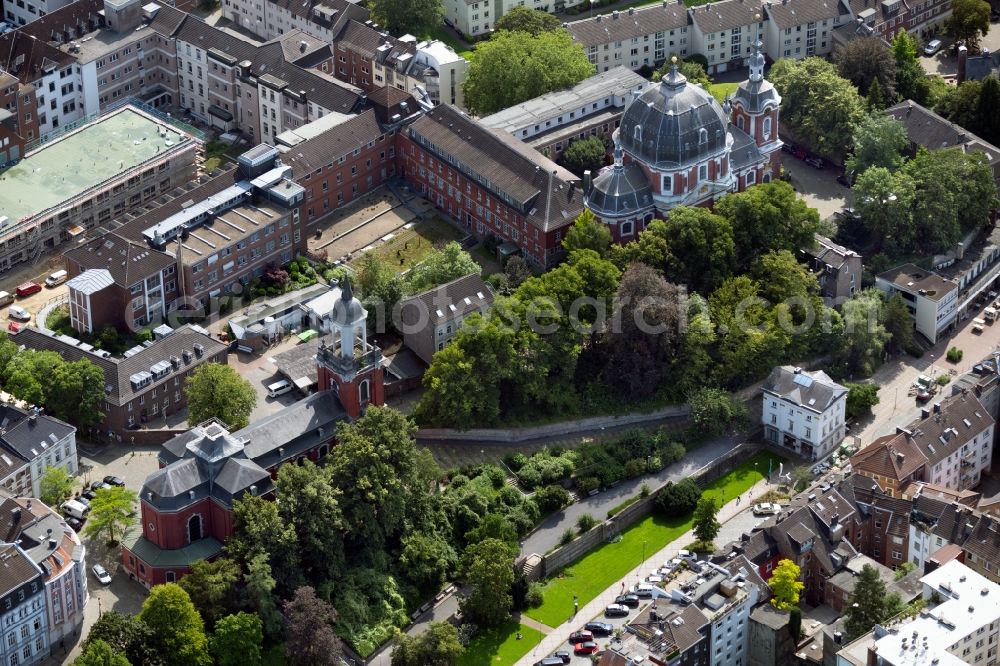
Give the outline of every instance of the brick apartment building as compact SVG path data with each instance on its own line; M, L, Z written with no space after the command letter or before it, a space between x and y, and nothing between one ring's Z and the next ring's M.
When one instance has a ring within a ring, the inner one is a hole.
M18 159L24 155L26 144L39 136L38 119L34 86L29 83L23 83L16 77L7 72L0 71L0 145L0 164Z

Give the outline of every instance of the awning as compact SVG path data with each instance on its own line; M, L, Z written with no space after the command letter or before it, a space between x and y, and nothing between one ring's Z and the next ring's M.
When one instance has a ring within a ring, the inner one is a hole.
M227 122L232 121L234 117L232 113L215 105L210 105L208 108L208 113Z
M77 225L66 229L70 236L74 237L84 233L85 229L84 227Z
M306 342L318 336L320 334L315 330L309 329L302 332L297 335L300 341Z

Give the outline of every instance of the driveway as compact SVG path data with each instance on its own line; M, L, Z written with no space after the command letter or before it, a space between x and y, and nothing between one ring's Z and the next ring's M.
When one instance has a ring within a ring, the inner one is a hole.
M589 514L600 521L606 519L607 511L639 493L642 483L653 489L669 480L677 482L687 477L733 448L740 442L740 438L732 436L713 439L687 454L684 459L656 473L625 481L614 487L592 496L584 498L560 511L549 516L530 534L522 541L521 554L525 556L535 553L544 554L558 545L562 533L567 529L575 529L580 515Z
M820 219L828 219L845 206L850 197L850 190L836 182L836 177L840 172L838 168L830 166L822 170L818 170L788 153L782 153L782 164L787 172L791 175L791 182L797 192L806 202L809 206L818 209Z

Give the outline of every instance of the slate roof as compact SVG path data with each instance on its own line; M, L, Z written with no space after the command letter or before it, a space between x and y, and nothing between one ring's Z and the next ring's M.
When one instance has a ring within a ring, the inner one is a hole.
M794 366L779 366L774 369L763 384L763 391L776 395L801 407L821 413L847 393L847 389L835 382L823 371L810 372L803 370L797 372Z
M22 549L12 544L0 546L0 597L5 596L15 589L42 576L41 571Z
M155 567L180 567L187 566L198 560L211 559L222 553L222 543L211 537L206 537L195 541L180 549L173 550L161 549L141 535L141 531L133 528L122 540L122 546L132 553L143 562Z
M414 325L420 321L426 321L430 325L464 316L469 313L491 305L493 301L493 293L479 274L473 273L413 296L402 301L400 308L400 315L404 325Z
M245 441L245 451L248 457L264 468L272 468L286 459L293 458L333 437L336 425L346 418L346 413L333 391L320 391L251 424L245 429L235 432L234 436ZM278 447L286 449L279 454Z
M578 190L578 178L528 146L501 131L493 131L480 125L451 105L439 105L413 122L408 129L411 139L453 164L457 162L462 170L484 184L488 181L491 189L499 190L527 212L526 217L529 223L545 232L567 226L582 212L582 192Z
M783 2L781 0L766 4L764 10L769 18L778 28L783 29L824 20L831 20L848 13L847 8L838 0L787 0Z
M1000 562L1000 524L995 517L985 514L981 514L971 533L961 545L966 552L974 555L979 559L995 564Z
M763 163L765 159L756 142L745 131L734 125L729 125L728 130L734 140L731 148L730 157L730 161L733 169L738 171L749 167L752 165Z
M64 255L81 266L82 271L104 269L115 283L126 289L135 283L174 264L175 258L167 254L150 248L148 244L131 241L115 232L111 232L92 240L81 246L68 250ZM190 197L182 196L178 199L185 201Z
M992 145L961 126L951 122L930 110L911 100L907 100L885 110L886 114L902 123L912 144L925 147L930 150L956 146L963 147L965 152L983 152L987 157L988 163L994 167L1000 163L1000 148Z
M48 447L52 446L75 433L76 428L58 419L44 414L26 416L12 426L7 426L4 432L0 436L0 442L26 460L32 461L45 454Z
M63 52L47 43L19 30L0 35L0 68L15 76L23 83L31 83L41 78L46 71L50 71L71 65L76 60L72 56Z
M858 256L856 252L838 244L823 236L816 234L815 239L817 244L815 248L804 249L804 253L814 258L835 270L839 270L847 261L847 259Z
M927 459L929 465L933 466L960 449L968 442L994 424L994 420L987 410L972 393L960 393L934 405L934 411L925 419L918 420L911 424L908 429L916 446ZM909 437L905 432L896 437Z
M611 13L568 23L566 27L575 41L586 47L628 40L640 36L684 28L689 24L689 15L683 4L675 2L665 2L619 13L617 18Z
M369 109L318 135L308 139L281 153L281 162L292 167L297 182L306 182L306 176L344 155L351 153L355 149L363 147L383 134L373 110Z
M312 22L325 27L331 27L349 19L361 21L369 20L369 13L362 3L353 3L346 0L265 0L272 4L288 11L293 15L308 19ZM314 10L317 6L329 9L333 15L331 21L327 21L317 16Z
M755 16L762 15L764 4L759 0L721 0L688 9L693 23L706 35L723 31L727 31L736 27L751 26L761 21L755 20Z

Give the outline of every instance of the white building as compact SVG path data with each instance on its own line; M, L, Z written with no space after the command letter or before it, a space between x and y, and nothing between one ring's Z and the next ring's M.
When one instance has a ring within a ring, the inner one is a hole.
M12 666L23 666L42 662L48 657L50 646L48 639L48 621L43 570L39 567L18 543L1 543L0 548L0 633L0 663Z
M831 453L844 439L847 389L835 382L822 371L810 372L791 366L782 366L774 369L763 385L762 421L767 441L790 449L808 459L821 459Z
M460 56L449 46L438 40L418 42L416 46L415 64L423 68L423 85L430 99L436 104L450 104L464 108L464 98L462 86L466 78L469 66L468 61ZM376 73L381 63L375 63ZM410 36L404 36L401 40L405 40Z
M72 426L35 410L27 411L11 405L0 404L0 452L0 485L13 495L40 496L40 480L48 467L60 467L72 476L78 474L78 462L75 438L76 429Z
M566 27L575 42L582 46L599 74L621 65L635 71L643 66L654 67L674 54L683 58L700 50L690 41L692 33L688 26L689 14L683 5L664 0L662 5L653 5L594 17L568 23Z
M910 426L913 441L927 458L925 478L929 483L955 490L966 490L978 485L984 472L989 470L991 466L995 422L973 393L960 393L933 405L932 409L923 409L921 420Z
M884 627L876 626L875 630L848 645L837 654L837 666L961 666L967 664L975 666L994 666L997 662L998 640L1000 636L1000 587L954 559L922 578L923 596L929 607L912 620ZM939 598L942 602L935 606L932 601Z
M929 270L922 269L912 264L905 264L876 276L876 287L885 292L888 298L892 298L897 292L901 296L914 320L915 330L934 344L948 328L952 326L956 319L959 291L958 285Z
M741 666L748 661L749 619L751 612L761 599L763 584L751 563L743 557L738 557L723 567L709 564L714 570L702 575L707 581L696 589L692 596L700 601L696 604L710 622L709 662L711 666Z

